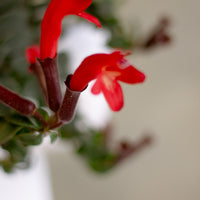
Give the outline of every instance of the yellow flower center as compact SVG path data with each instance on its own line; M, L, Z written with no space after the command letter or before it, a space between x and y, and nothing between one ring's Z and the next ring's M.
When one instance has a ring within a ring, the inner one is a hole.
M114 87L113 82L116 78L118 76L122 73L119 72L111 71L107 71L103 72L102 76L102 80L108 90L112 91L114 90L113 85Z

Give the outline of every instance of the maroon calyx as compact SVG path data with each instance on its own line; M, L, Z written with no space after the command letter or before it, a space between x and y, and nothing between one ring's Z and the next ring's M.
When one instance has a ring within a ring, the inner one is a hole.
M36 112L36 107L34 103L29 100L26 99L20 96L12 91L1 85L0 86L0 101L8 106L12 108L18 112L23 115L28 116L34 115L35 110Z
M75 111L76 106L81 92L79 91L74 91L70 89L69 84L70 80L72 76L73 75L68 75L65 82L66 85L66 89L63 101L58 113L58 115L59 119L65 123L67 123L69 122L73 119Z
M39 60L43 70L45 78L48 97L48 105L51 110L55 112L57 112L61 104L62 99L62 95L60 85L59 75L58 71L56 58L52 59L53 58L47 58L43 60Z
M37 79L39 85L41 89L41 91L45 99L45 102L48 103L48 96L46 83L44 74L41 66L39 62L37 61L36 63L32 63L29 68L31 72L33 72L35 75Z

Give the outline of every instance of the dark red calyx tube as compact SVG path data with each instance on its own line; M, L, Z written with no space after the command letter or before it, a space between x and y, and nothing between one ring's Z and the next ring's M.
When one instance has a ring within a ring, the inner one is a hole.
M47 58L43 60L39 60L41 64L44 74L45 78L47 91L48 101L48 105L52 111L57 112L60 106L62 99L62 95L60 85L59 75L58 71L56 58L52 59L53 58Z
M0 86L0 101L10 107L14 109L18 112L23 115L28 116L34 115L34 114L36 111L36 107L34 103L29 100L26 99L20 96L12 91L1 85Z
M41 89L42 94L44 95L45 101L47 104L48 102L48 97L46 85L45 77L41 66L39 62L35 62L37 63L32 63L30 66L30 70L34 73L37 78L39 85Z
M70 89L69 84L70 80L72 76L73 75L68 75L66 81L65 80L66 88L65 95L61 106L59 110L58 115L59 119L65 123L67 123L69 122L73 119L76 107L80 94L83 91L74 91Z

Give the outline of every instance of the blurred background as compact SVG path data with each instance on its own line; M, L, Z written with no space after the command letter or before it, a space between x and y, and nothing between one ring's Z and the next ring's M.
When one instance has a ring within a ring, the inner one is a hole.
M105 116L111 120L113 136L112 140L115 142L125 138L131 141L137 141L148 133L152 136L153 143L136 154L131 156L121 164L105 174L98 174L89 170L87 166L79 157L74 155L74 151L70 143L66 147L66 143L58 141L51 145L46 142L37 150L33 150L36 160L32 168L25 172L21 171L10 175L0 174L0 192L5 200L12 200L17 194L17 199L29 199L40 200L91 199L140 200L166 200L170 199L183 200L200 200L200 194L199 188L200 182L200 160L199 156L200 146L200 96L199 89L200 81L199 76L200 70L199 66L200 26L199 22L200 16L199 10L200 2L196 0L148 0L122 0L115 4L115 14L120 21L125 32L130 33L134 27L142 34L148 34L161 17L166 16L171 20L169 31L172 37L172 42L164 47L156 47L150 50L143 51L136 49L129 58L130 62L145 73L147 77L146 82L140 85L123 85L125 100L125 107L118 113L106 112ZM110 34L105 31L93 29L93 25L83 24L86 22L81 22L75 29L88 31L88 41L93 37L101 38L105 43ZM87 42L89 54L101 50L110 51L110 49L97 42L97 47L93 44L91 48ZM62 46L69 43L63 38L63 43L59 45L60 51L69 51ZM78 62L86 55L82 54L79 60L68 62ZM67 37L72 37L69 32L66 32ZM105 104L105 110L108 109ZM26 191L30 191L27 195Z

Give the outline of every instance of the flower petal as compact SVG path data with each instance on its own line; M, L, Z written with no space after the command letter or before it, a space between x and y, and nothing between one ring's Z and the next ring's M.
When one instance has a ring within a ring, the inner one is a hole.
M78 13L82 13L87 7L89 7L93 0L52 0L51 1L45 13L41 26L41 39L40 44L41 56L41 60L43 60L48 57L53 58L55 58L57 51L58 40L60 36L61 32L61 28L62 20L66 15L78 15ZM98 20L89 16L81 16L94 23L98 24Z
M26 57L29 63L32 64L36 63L38 61L35 59L40 57L40 50L38 46L36 45L32 45L34 46L31 46L27 48L25 54L26 52Z
M124 104L123 97L123 93L121 87L118 82L114 80L113 82L112 80L112 87L107 88L106 85L101 82L102 84L101 83L101 88L105 98L108 103L110 107L113 111L117 111L121 110Z
M119 71L122 72L119 74L121 75L117 77L117 80L119 80L123 82L131 84L143 82L145 80L145 76L144 73L141 72L132 66L130 66L128 67Z
M91 92L96 95L100 93L101 91L101 81L98 79L97 79L91 89Z
M110 73L112 72L114 75L114 72L119 75L116 75L116 80L119 80L123 82L131 84L143 82L145 80L145 76L144 73L141 72L131 65L128 65L130 66L124 68L120 68L116 65L112 65L114 66L108 66L106 69L107 72ZM117 72L119 73L116 73Z
M85 58L76 70L73 75L70 81L70 88L73 90L78 91L82 91L88 84L88 83L94 79L98 78L97 77L101 72L103 66L107 65L109 57L109 54L105 54L101 53L103 54L94 54Z
M76 15L80 17L81 17L87 20L92 23L96 24L97 26L97 27L101 28L101 25L98 19L92 15L89 14L85 12L81 12Z

